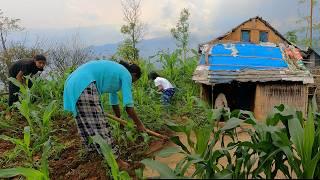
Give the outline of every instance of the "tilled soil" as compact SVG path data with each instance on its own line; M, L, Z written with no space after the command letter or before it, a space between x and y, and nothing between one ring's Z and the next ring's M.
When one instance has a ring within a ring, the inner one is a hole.
M53 134L55 139L59 144L63 144L64 148L60 151L58 157L51 156L49 159L49 164L50 178L55 180L69 179L67 180L92 179L96 180L105 179L110 179L107 174L106 168L108 168L104 161L103 157L96 152L92 153L87 153L83 150L81 140L77 128L73 119L72 118L58 117L54 117L53 129L57 130ZM145 157L152 155L152 153L164 147L165 142L159 141L153 141L149 146L148 152L147 150ZM0 160L3 154L10 151L14 149L15 145L11 143L6 141L0 140ZM0 168L4 168L20 166L22 161L18 163L18 159L14 162L9 163L5 164L2 160L2 166L0 163ZM22 133L23 127L27 124L23 123L24 124L18 127L19 131L16 136L20 138L24 138ZM13 133L7 129L2 129L0 134L5 134L9 135ZM41 158L40 154L37 159ZM129 174L134 175L132 172Z

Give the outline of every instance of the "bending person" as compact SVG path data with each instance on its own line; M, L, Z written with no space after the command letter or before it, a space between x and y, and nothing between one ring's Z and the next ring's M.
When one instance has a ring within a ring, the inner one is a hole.
M31 58L23 59L19 60L12 65L9 69L9 77L15 78L16 79L21 83L26 86L26 79L23 77L28 75L32 76L34 75L39 71L43 71L46 64L46 57L43 55L36 55L34 58L30 59ZM10 81L9 84L9 99L8 103L11 107L15 101L16 103L19 99L17 93L18 93L20 89L19 87L15 85ZM31 80L28 83L28 87L31 88L32 84Z
M123 103L130 118L135 122L136 126L139 131L144 131L146 130L143 124L137 116L133 107L132 87L132 83L138 80L141 75L141 71L138 65L132 64L130 65L124 62L119 63L107 60L99 60L95 61L91 61L78 67L72 74L70 74L65 83L64 92L64 109L73 113L74 117L75 117L79 133L84 144L88 151L93 151L95 150L100 151L96 144L89 144L89 137L98 134L102 136L111 147L116 157L118 156L118 148L115 143L114 139L111 134L111 127L107 120L102 108L100 95L103 93L109 93L110 103L116 116L120 118L120 110L118 100L117 92L121 90L122 92ZM120 167L124 169L128 167L128 163L118 158L117 161Z

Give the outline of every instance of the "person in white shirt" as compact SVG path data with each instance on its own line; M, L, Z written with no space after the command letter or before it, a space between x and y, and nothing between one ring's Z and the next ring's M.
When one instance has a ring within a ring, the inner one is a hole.
M171 100L171 99L175 93L175 89L171 83L166 79L162 77L161 77L155 72L151 72L149 75L149 79L154 81L155 86L158 88L158 92L162 92L162 103L165 105L169 105Z

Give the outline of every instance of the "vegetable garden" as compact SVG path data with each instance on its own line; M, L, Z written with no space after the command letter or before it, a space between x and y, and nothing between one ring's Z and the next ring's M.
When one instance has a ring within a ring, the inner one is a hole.
M30 89L20 86L20 99L13 108L8 108L6 97L2 96L0 102L0 155L0 177L13 177L17 176L32 179L128 179L132 178L143 179L152 176L163 178L253 178L320 178L320 130L319 126L320 118L316 108L310 105L307 117L291 108L284 105L277 105L265 121L257 121L251 112L239 110L235 110L231 112L217 109L213 110L198 98L199 90L197 85L192 82L191 77L198 60L197 56L191 57L184 61L180 59L180 53L177 51L172 53L160 53L157 57L162 66L161 74L173 82L178 89L177 93L170 107L163 107L158 99L160 98L152 84L148 79L148 72L154 69L152 63L140 60L140 66L143 71L142 77L134 86L135 107L140 118L147 128L169 136L170 145L162 143L162 150L150 154L150 149L159 144L160 140L145 133L138 133L135 129L132 121L124 116L128 123L123 127L118 123L108 118L113 128L112 133L120 147L120 156L132 163L142 162L144 166L128 172L120 170L110 149L99 136L92 137L92 143L98 143L102 150L102 154L94 153L88 153L83 149L72 115L63 112L62 99L64 81L72 69L67 70L65 74L50 73L48 78L42 78L32 79L34 85ZM159 156L163 158L177 156L182 157L171 167L159 160ZM107 102L107 96L103 96L104 107L106 112L112 111ZM147 169L152 169L155 173L151 175L147 173ZM223 124L218 121L223 116L226 120ZM16 80L10 79L13 83L19 84ZM240 138L239 134L244 134L244 138Z

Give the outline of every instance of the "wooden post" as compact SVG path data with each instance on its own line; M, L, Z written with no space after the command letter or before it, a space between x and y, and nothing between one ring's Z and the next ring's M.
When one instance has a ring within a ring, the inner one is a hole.
M312 49L312 37L313 39L312 35L313 37L312 33L313 23L312 25L313 21L312 23L313 19L313 0L310 0L310 9L311 7L310 12L310 46Z
M211 94L210 92L211 99L210 97L212 105L212 109L214 109L214 105L215 103L213 97L213 85L211 85Z

